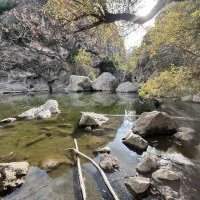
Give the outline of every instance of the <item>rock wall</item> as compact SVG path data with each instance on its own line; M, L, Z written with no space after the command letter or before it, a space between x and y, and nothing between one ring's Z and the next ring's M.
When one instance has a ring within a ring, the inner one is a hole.
M16 7L10 10L5 12L0 15L0 93L13 92L44 91L62 91L69 82L69 78L71 74L84 75L88 75L91 68L83 68L85 67L75 65L72 61L72 56L78 49L83 48L90 52L93 57L94 63L100 63L102 58L105 57L104 52L105 47L98 43L98 36L89 31L83 33L71 34L72 27L66 27L64 28L62 24L46 14L43 9L46 0L16 0Z

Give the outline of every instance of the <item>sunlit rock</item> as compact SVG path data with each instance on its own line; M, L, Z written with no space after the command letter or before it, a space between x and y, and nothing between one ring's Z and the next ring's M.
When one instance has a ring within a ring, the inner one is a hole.
M27 162L14 162L12 163L1 163L0 166L0 193L4 194L13 190L21 185L25 182L25 177L28 172L29 167L29 163Z

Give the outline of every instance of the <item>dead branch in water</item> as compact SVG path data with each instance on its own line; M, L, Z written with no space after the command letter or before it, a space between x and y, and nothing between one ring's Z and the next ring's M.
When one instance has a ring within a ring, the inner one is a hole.
M114 199L115 200L119 200L119 199L112 187L107 177L103 171L99 166L94 160L78 150L73 148L69 148L65 150L68 151L72 151L77 154L91 162L96 168L98 170L102 177L108 189L112 195Z
M76 155L77 164L78 172L79 181L82 194L82 196L83 200L86 200L87 195L86 194L86 190L84 180L82 171L81 166L80 159L78 155ZM78 144L76 139L74 139L74 142L76 150L79 151L79 149Z

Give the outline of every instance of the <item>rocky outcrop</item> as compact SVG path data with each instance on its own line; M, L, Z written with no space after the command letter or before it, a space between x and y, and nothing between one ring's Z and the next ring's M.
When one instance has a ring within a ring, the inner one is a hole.
M122 139L123 143L132 148L139 151L144 151L146 150L148 146L148 142L140 136L135 134L131 132L124 138Z
M110 154L106 154L108 153L100 155L100 160L99 164L102 169L107 172L112 172L118 169L119 169L119 162L117 158Z
M81 116L79 123L79 126L82 127L90 127L95 128L100 127L110 119L106 117L102 114L99 114L91 112L83 112L82 111Z
M28 172L29 166L30 165L26 162L14 162L12 163L0 163L0 194L5 194L12 191L16 188L22 185L25 181L25 177Z
M73 92L78 92L91 91L92 89L92 81L87 77L85 76L81 76L74 75L70 76L70 81L68 87L67 87L66 91Z
M136 197L141 196L142 196L146 195L148 190L150 186L150 178L148 178L137 176L139 177L130 177L125 180L125 184L132 194L136 196Z
M117 80L111 73L105 72L106 73L102 73L92 84L92 88L96 91L115 91L115 90L117 86Z
M133 73L133 81L137 80L137 82L144 82L153 77L157 75L158 75L158 73L167 69L172 65L174 65L180 67L188 64L189 59L184 55L184 51L176 47L172 46L161 46L157 53L156 54L152 56L148 52L144 50L141 54L139 58L135 69Z
M60 22L49 15L44 11L43 7L47 1L43 0L11 0L16 2L15 7L0 15L0 93L21 92L25 93L29 92L54 91L65 91L63 90L69 83L69 77L73 74L86 76L92 71L96 74L97 70L92 67L96 65L96 59L99 63L114 49L117 51L123 51L121 45L119 49L113 41L109 43L110 50L107 49L107 42L106 46L97 39L102 35L98 33L90 31L73 34L73 26L68 25L66 29ZM74 63L74 57L80 49L84 49L89 52L91 52L92 66L84 66Z
M126 82L122 83L117 87L116 92L121 93L136 93L138 89L138 88L135 83L134 85L132 82Z
M177 129L178 128L176 123L167 113L163 112L155 111L151 111L153 112L147 112L142 114L136 122L136 124L134 128L133 127L133 132L143 137L145 137L155 135L166 135L175 133Z
M28 110L23 113L19 115L18 116L19 119L25 119L29 120L36 119L47 119L51 117L53 113L54 114L60 113L59 107L58 106L58 102L55 100L48 100L46 103L37 108L33 108L29 110Z

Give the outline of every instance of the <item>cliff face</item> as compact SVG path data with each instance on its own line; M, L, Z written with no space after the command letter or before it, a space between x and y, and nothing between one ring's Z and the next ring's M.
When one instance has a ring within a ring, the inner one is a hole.
M84 67L73 62L73 57L80 48L85 49L91 53L92 65L98 65L113 49L105 51L106 45L99 42L99 34L90 31L76 34L70 34L71 27L66 27L64 28L62 24L44 13L43 7L46 1L42 0L30 0L26 1L22 0L18 0L15 7L8 11L3 12L0 16L0 93L4 92L29 91L53 90L58 91L63 90L68 83L70 74L88 75L90 70L96 72L91 66ZM114 48L116 47L111 41L110 46Z
M185 67L190 68L197 73L200 74L200 58L199 43L200 45L199 26L200 6L199 2L194 0L195 1L187 1L179 3L173 4L168 7L157 17L155 25L146 35L140 48L140 53L137 57L137 63L134 69L133 78L139 82L144 82L155 77L159 75L159 73L170 69L171 66L180 67Z

